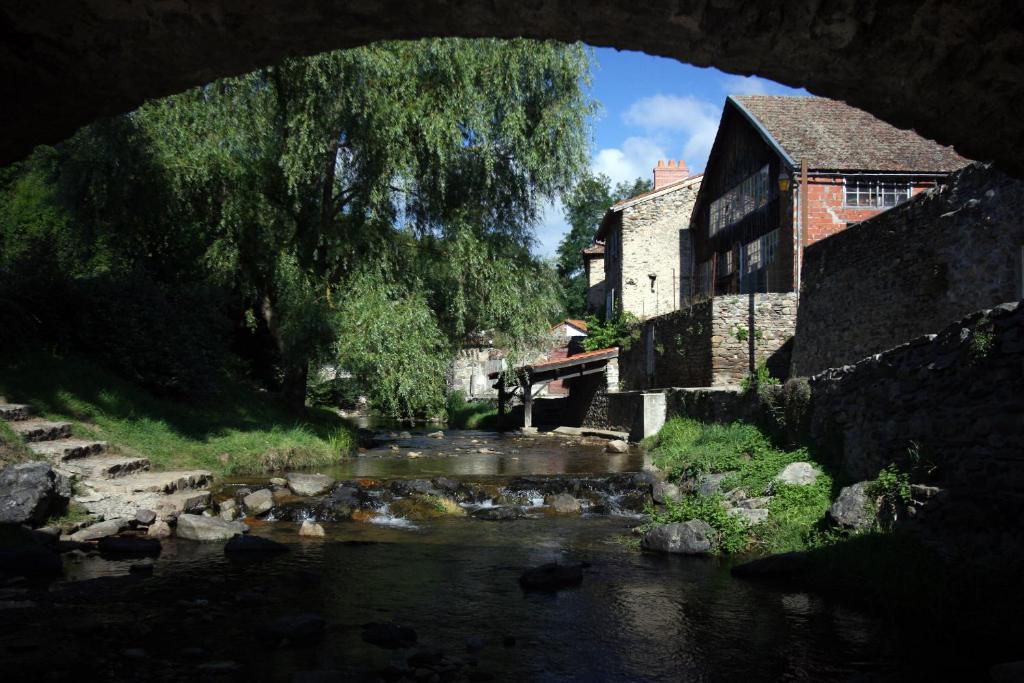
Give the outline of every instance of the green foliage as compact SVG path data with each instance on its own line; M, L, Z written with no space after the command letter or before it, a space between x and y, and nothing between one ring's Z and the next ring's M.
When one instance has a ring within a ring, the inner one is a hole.
M777 484L772 487L772 499L769 504L769 517L758 529L756 544L759 549L768 553L780 553L820 546L830 542L828 532L823 529L823 522L831 501L832 479L823 473L813 484L800 486L784 484Z
M362 388L354 378L346 377L326 377L314 376L307 384L307 401L309 405L353 409L358 406L359 400L364 394Z
M355 446L355 430L331 411L313 409L299 421L266 394L244 384L228 383L216 398L188 400L161 399L80 356L54 356L43 351L3 360L0 366L0 394L29 402L37 414L47 419L71 421L76 435L108 441L115 451L143 455L151 460L155 469L203 468L224 474L246 474L293 467L322 467L350 454Z
M756 367L754 373L748 375L741 381L741 390L745 392L754 391L761 391L765 388L772 385L777 385L781 382L772 375L765 361L761 361Z
M0 420L0 469L8 465L34 459L33 455L26 445L21 437L11 429L7 422Z
M611 320L605 321L593 316L588 316L586 320L588 333L583 340L583 346L586 351L591 351L605 348L616 347L627 350L640 339L642 331L642 325L635 315L627 311L617 311Z
M473 402L467 401L463 392L458 390L449 393L446 402L447 425L453 428L482 429L496 429L498 425L498 410L488 402L475 401Z
M810 385L806 378L791 378L781 385L770 384L759 388L759 394L769 419L772 433L781 441L790 445L800 443L806 436L812 397Z
M750 337L750 330L746 327L741 325L734 328L733 335L736 340L740 342L746 342ZM754 329L754 339L760 342L763 338L763 332L759 329Z
M882 498L892 503L907 503L911 501L910 475L903 471L893 462L881 469L876 479L867 486L866 492L870 497Z
M678 502L667 500L663 509L648 508L647 513L650 519L644 528L649 528L662 524L701 520L710 525L716 531L713 543L713 551L721 553L735 553L743 551L748 545L748 526L742 518L729 514L721 495L711 496L691 495Z
M994 347L994 337L991 331L978 329L973 332L969 348L971 356L974 360L979 361L988 357Z

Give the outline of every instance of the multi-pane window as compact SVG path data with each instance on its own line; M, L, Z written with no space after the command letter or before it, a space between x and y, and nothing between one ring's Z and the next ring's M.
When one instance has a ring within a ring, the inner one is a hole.
M858 175L845 178L845 206L856 208L889 208L897 205L910 198L911 194L911 183L907 178L887 176Z
M776 229L746 244L741 247L740 292L760 292L767 291L768 280L767 267L776 261L779 249L779 230Z
M769 166L766 165L759 170L746 178L719 198L713 201L710 206L709 225L709 234L713 235L737 222L754 211L766 205L770 199Z
M732 274L734 270L734 260L733 251L730 250L725 252L720 252L717 256L718 261L716 266L718 277L724 277Z

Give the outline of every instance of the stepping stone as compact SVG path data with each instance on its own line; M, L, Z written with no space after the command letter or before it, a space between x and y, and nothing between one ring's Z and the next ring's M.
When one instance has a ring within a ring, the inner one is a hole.
M111 456L96 456L68 461L63 464L62 469L83 479L112 479L149 470L151 464L148 458Z
M10 425L13 431L19 435L27 442L40 442L64 439L71 436L71 424L67 422L52 422L37 418L31 418L15 422Z
M97 455L104 452L107 446L106 442L70 438L57 440L33 442L28 444L29 449L38 455L63 461Z
M30 406L23 404L0 404L0 419L7 421L17 421L26 420L30 418L32 411Z
M116 494L150 492L170 494L181 490L203 488L212 482L213 476L211 472L202 470L192 471L170 471L160 472L144 471L113 479L93 481L89 484L99 493Z

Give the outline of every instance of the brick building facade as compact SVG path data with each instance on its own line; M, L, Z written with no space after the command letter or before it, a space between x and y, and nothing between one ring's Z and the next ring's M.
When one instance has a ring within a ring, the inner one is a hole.
M900 130L844 103L818 97L733 96L728 97L692 217L694 289L698 298L723 293L795 291L800 278L804 247L899 204L941 180L945 175L970 163L952 150L907 131Z
M690 291L691 242L688 229L694 203L701 184L701 175L688 176L684 163L660 162L654 173L654 190L616 203L607 211L597 232L597 239L604 242L604 314L609 317L617 310L631 313L642 320L677 310Z

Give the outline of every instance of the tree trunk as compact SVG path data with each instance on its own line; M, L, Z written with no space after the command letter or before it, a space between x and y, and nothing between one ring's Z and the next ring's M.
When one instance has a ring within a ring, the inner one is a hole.
M261 304L261 314L275 343L281 359L283 375L281 390L281 398L287 408L298 413L303 412L305 408L306 387L308 378L308 361L295 362L289 359L290 354L286 342L281 333L279 322L273 303L269 295L264 295Z

